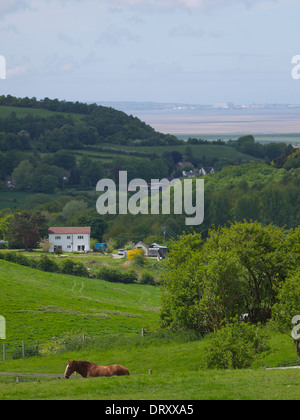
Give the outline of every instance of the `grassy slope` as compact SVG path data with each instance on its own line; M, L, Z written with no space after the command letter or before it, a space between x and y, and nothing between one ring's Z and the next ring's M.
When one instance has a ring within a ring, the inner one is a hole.
M66 381L47 379L30 380L23 378L18 385L13 378L0 378L0 399L76 399L129 400L172 399L299 399L300 370L268 371L261 366L281 364L295 361L295 349L290 337L271 334L273 352L254 364L256 369L240 371L205 371L204 366L205 346L209 337L199 341L183 342L177 337L166 342L162 337L153 339L151 334L141 341L137 339L136 333L146 324L153 328L157 325L158 314L155 310L159 305L159 288L148 286L112 284L96 280L82 279L54 274L50 274L0 261L0 311L7 319L7 343L13 343L20 339L32 338L41 340L74 329L104 337L97 345L88 344L83 348L76 351L72 350L52 356L36 357L28 359L8 360L0 363L0 372L63 373L68 359L87 360L101 364L121 363L128 367L131 373L129 377L82 379ZM119 335L120 339L124 336L130 337L121 343L108 340L105 346L105 338L107 334ZM100 314L109 315L110 319L104 318ZM149 369L153 369L153 375L148 374Z
M37 340L41 342L51 340L51 337L73 332L81 332L93 337L110 334L131 334L140 333L142 327L156 324L158 318L159 296L159 289L152 286L113 284L102 281L57 274L52 274L0 261L0 302L1 314L6 318L7 328L7 343L18 343L22 340Z
M130 371L130 377L99 378L62 380L39 379L35 381L31 379L21 378L21 383L17 384L13 378L0 379L0 399L69 399L130 400L164 400L239 399L278 399L299 399L300 377L300 370L266 370L262 368L236 371L206 371L202 366L206 340L187 343L174 342L162 345L113 347L106 350L99 350L95 347L90 349L66 352L50 358L32 358L25 361L19 360L0 363L0 370L8 372L55 373L63 374L68 359L87 360L102 364L120 363L126 366ZM276 344L291 352L292 346L277 337ZM153 374L149 375L148 370L153 369ZM277 358L282 356L281 351Z
M246 154L241 153L232 147L224 145L217 145L204 144L200 145L188 145L191 148L193 156L196 158L203 158L204 155L208 159L214 158L218 158L220 160L233 160L237 158L240 158L246 161L262 161L262 160ZM133 146L129 146L110 144L102 144L99 146L107 147L112 149L128 151L134 151L148 153L150 154L154 152L161 156L166 151L170 152L176 150L184 155L186 150L187 145L164 146L139 146L137 147ZM95 157L97 153L95 150Z

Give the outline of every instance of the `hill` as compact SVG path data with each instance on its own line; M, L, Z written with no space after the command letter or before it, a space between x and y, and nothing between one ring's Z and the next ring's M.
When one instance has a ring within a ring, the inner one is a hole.
M21 382L16 384L15 378L0 377L0 399L47 399L148 400L255 399L299 399L300 371L278 370L265 370L263 366L293 363L295 356L294 346L290 337L271 333L272 352L256 363L253 369L228 371L211 371L204 368L205 349L210 337L199 338L195 334L159 332L150 334L143 338L138 336L142 327L147 325L154 330L157 325L158 315L157 311L160 303L158 288L148 286L112 284L97 280L82 279L66 276L50 274L0 261L1 312L7 319L7 347L15 345L22 339L33 342L46 340L49 344L42 356L29 358L0 361L0 371L8 372L63 374L68 360L87 360L102 364L121 363L130 369L130 377L77 379L70 381L45 378L20 378ZM64 349L58 347L55 354L50 353L53 336L64 336L60 343L67 343L67 335L73 332L90 334L98 339ZM149 368L154 374L149 375Z
M22 340L33 343L51 341L52 337L58 337L69 334L86 334L86 336L101 337L108 335L129 334L140 334L142 328L155 327L158 321L159 299L159 288L151 286L132 284L127 285L110 283L97 279L79 278L66 275L47 273L0 260L0 286L1 292L0 301L1 315L6 318L7 328L7 336L6 343L12 345L20 344Z

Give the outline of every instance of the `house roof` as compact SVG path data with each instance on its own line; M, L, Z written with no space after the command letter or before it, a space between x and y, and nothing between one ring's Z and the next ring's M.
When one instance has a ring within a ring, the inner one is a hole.
M168 249L168 247L160 245L156 243L152 243L154 244L150 245L150 248L157 248L164 249Z
M91 228L89 227L51 227L48 229L48 233L51 234L90 234L91 232Z
M181 169L185 167L185 166L189 166L193 168L194 170L194 165L190 162L187 161L183 162L178 162L176 166L177 169Z
M135 247L140 246L144 247L148 249L149 248L143 241L139 241L135 246Z

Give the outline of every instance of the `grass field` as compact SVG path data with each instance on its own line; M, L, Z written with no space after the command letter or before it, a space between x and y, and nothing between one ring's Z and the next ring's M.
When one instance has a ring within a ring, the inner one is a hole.
M209 371L205 369L205 351L211 336L198 337L189 333L169 333L159 331L160 288L134 284L129 285L108 283L97 279L75 278L71 276L47 273L20 266L0 260L0 314L6 317L7 327L6 347L15 346L22 340L41 343L42 355L23 359L12 359L8 356L4 363L0 353L0 372L7 372L63 374L68 360L86 360L104 365L118 363L125 365L130 371L130 377L99 378L62 380L43 378L20 378L20 384L11 377L0 377L0 399L44 399L61 399L136 400L199 400L206 399L277 400L284 399L299 400L300 370L266 370L265 367L298 364L295 348L291 338L286 335L279 335L268 329L272 351L253 364L251 369L231 371ZM60 344L52 355L52 336L63 337L70 333L91 335L94 339L67 347L65 341L56 341ZM148 329L151 333L141 338L141 327ZM149 368L154 374L149 375Z
M152 286L145 286L134 284L129 285L108 283L97 279L80 278L66 275L47 273L13 264L0 260L0 282L1 292L0 301L1 315L6 318L7 338L7 344L19 344L23 340L34 343L37 339L41 342L51 341L52 337L70 333L80 333L95 337L118 334L140 334L142 328L155 327L158 321L159 299L159 288Z
M203 144L199 145L188 145L191 149L193 157L198 158L203 158L204 155L208 159L216 158L221 159L229 160L233 160L237 158L240 158L246 161L262 161L262 160L246 154L241 153L234 148L226 145L218 145ZM159 146L139 146L139 147L119 145L104 144L100 146L107 147L111 149L128 151L133 152L133 151L146 153L149 154L156 153L161 156L165 152L178 151L184 155L186 150L187 145Z

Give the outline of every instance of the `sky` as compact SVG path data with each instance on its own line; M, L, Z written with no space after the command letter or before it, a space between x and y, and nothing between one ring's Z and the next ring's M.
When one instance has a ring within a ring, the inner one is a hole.
M221 102L248 103L300 103L300 81L292 78L292 58L300 53L300 0L0 0L0 55L6 60L6 79L0 79L0 94L41 99L45 97L74 101L144 101L198 104L209 104Z

